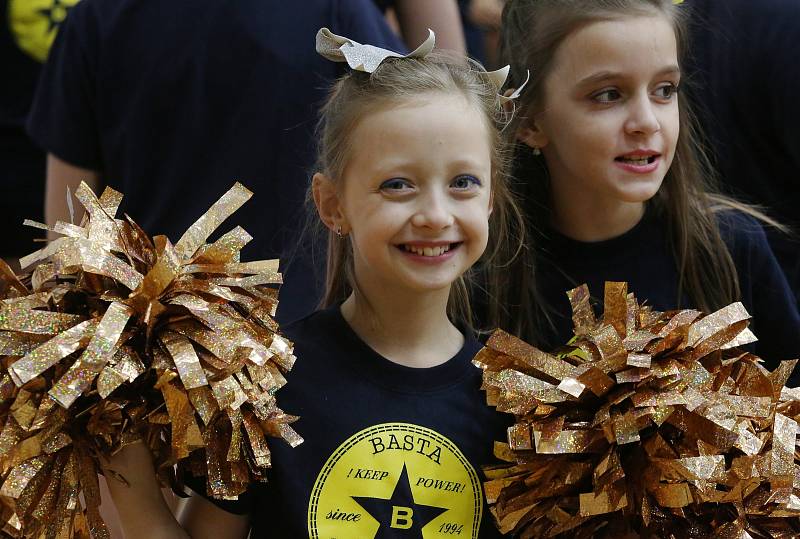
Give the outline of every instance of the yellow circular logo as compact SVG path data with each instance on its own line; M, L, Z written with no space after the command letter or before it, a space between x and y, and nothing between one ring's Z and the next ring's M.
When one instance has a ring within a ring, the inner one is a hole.
M38 61L44 62L56 35L59 26L65 19L70 8L77 4L79 0L10 0L8 13L11 32L20 48Z
M370 427L349 438L329 458L315 482L308 509L308 527L310 539L322 539L410 537L426 539L452 537L477 539L482 514L483 500L480 482L474 469L454 443L433 430L407 423L388 423Z

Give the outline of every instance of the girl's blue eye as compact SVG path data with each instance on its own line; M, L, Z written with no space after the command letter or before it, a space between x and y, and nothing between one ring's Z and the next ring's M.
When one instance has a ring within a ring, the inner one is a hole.
M459 190L468 190L482 185L481 180L474 176L468 175L462 175L453 179L451 183L452 187Z
M670 83L659 87L656 89L655 93L657 97L668 100L673 98L677 94L679 90L678 86Z
M610 103L618 100L621 98L621 94L618 90L614 89L607 89L592 95L592 99L600 103Z
M380 188L382 190L398 191L410 188L411 186L408 180L401 178L392 178L381 183Z

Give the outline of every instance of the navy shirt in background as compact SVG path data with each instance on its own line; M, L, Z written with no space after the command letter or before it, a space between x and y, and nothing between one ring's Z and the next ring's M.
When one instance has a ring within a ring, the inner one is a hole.
M551 350L566 343L573 335L572 311L565 291L584 283L588 285L596 306L601 307L605 281L625 281L640 303L645 302L658 311L678 309L678 287L679 277L676 261L669 247L666 222L654 208L648 207L644 217L634 228L622 235L605 241L583 242L569 238L549 228L544 234L541 245L537 278L547 303L553 307L554 329L543 334L538 344L545 350ZM761 225L752 218L737 212L728 211L717 214L723 239L728 247L738 274L742 302L752 317L750 328L760 340L748 348L765 360L765 366L773 370L781 360L800 358L800 316L785 278L771 250ZM681 301L681 308L694 307L685 294Z
M314 131L318 109L334 79L344 72L342 66L324 59L315 52L315 34L322 25L360 42L400 50L404 50L371 0L305 0L296 3L273 0L85 0L72 9L59 34L46 64L28 125L32 138L48 151L70 164L99 171L104 182L125 194L121 208L151 234L166 234L173 242L237 180L256 194L220 228L220 233L241 224L255 239L242 251L244 260L284 257L305 217L304 201L315 156ZM316 305L325 253L312 260L308 253L310 246L302 246L294 266L283 267L285 280L278 317L285 322L311 312Z
M42 230L22 226L23 219L43 220L45 170L45 154L30 140L24 128L42 65L35 52L46 52L46 45L58 27L56 13L41 6L34 6L29 3L16 2L14 11L10 0L0 0L0 66L4 75L0 90L0 183L4 195L0 200L0 256L14 258L29 254L41 246L34 243L34 239L43 236ZM61 7L65 11L71 7L65 3Z
M251 515L252 538L349 538L422 536L421 529L434 536L499 538L482 493L483 473L480 466L494 463L493 440L506 440L506 429L514 418L486 406L486 394L480 389L482 372L470 362L482 346L468 335L460 352L444 363L430 368L408 368L382 357L361 340L343 318L338 304L285 327L284 334L294 342L297 362L287 377L288 383L276 395L281 409L301 418L291 426L306 440L294 449L281 440L271 439L272 465L268 483L257 483L237 501L211 501L229 512ZM199 493L205 492L204 483L190 480L188 484Z
M709 140L724 189L746 201L763 205L770 214L781 222L794 228L792 236L770 228L765 233L800 305L800 140L800 65L797 61L800 39L800 3L796 0L686 0L691 16L690 53L686 68L688 88Z

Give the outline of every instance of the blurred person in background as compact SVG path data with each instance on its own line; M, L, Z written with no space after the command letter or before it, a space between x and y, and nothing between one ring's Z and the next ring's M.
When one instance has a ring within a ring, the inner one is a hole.
M800 123L800 65L797 61L800 39L800 3L795 0L685 0L692 19L690 53L687 71L692 83L687 85L705 131L723 187L731 194L747 202L761 205L769 215L791 228L789 235L771 227L766 229L768 240L800 305L800 131L797 127Z
M17 259L36 250L35 239L43 236L40 230L22 226L23 219L43 220L42 199L44 194L45 154L27 136L24 127L41 68L61 23L78 0L0 0L0 64L5 74L0 89L0 181L4 196L0 198L0 225L3 229L0 244L0 257L18 270Z
M463 54L466 49L459 8L458 0L373 0L375 5L386 15L392 29L400 36L409 50L414 49L428 37L428 29L432 29L436 36L436 48L449 49Z
M174 242L235 181L240 181L256 194L221 230L240 225L254 238L242 252L247 260L283 257L303 222L303 209L314 153L313 134L324 90L343 70L316 55L313 36L321 25L360 41L394 49L403 48L371 0L311 0L289 3L272 0L170 0L84 0L71 11L54 44L42 75L27 127L32 139L47 152L46 223L69 219L65 193L85 180L98 193L106 184L125 194L119 214L127 213L150 234L165 234ZM278 318L285 323L314 310L321 285L310 256L302 248L291 267L283 263L285 301L280 302Z

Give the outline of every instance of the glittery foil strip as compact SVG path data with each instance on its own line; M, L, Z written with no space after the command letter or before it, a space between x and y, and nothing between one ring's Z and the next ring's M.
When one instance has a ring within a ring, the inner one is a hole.
M626 364L631 366L645 368L651 368L651 363L652 357L650 354L646 354L628 353Z
M267 467L271 466L271 454L265 439L265 435L260 426L256 418L252 414L245 413L243 416L243 425L246 433L253 457L257 465L261 467Z
M755 335L749 328L745 328L731 341L721 347L721 349L725 350L738 347L741 347L754 342L758 342L758 338Z
M241 249L253 239L242 227L238 226L226 233L213 243L202 249L198 259L205 263L221 264L238 261Z
M29 334L10 331L0 331L0 355L7 356L23 356L29 353L47 340L48 336L40 334Z
M214 415L219 409L210 387L202 386L188 390L190 401L205 425L210 424Z
M687 339L687 345L693 347L704 340L710 337L724 328L732 325L736 322L744 321L750 318L749 314L740 302L736 302L713 313L692 324L689 329L689 333Z
M798 423L780 413L776 413L773 431L772 449L770 454L771 460L771 467L770 471L773 476L794 478L795 474L794 457Z
M114 214L107 213L106 209L94 193L85 182L81 182L75 192L75 196L81 203L90 215L90 221L87 227L88 239L101 245L109 251L114 245L116 223L114 220ZM111 208L109 199L114 197L110 194L107 198L107 202Z
M98 392L101 398L106 398L121 385L126 382L132 382L140 375L144 373L146 369L139 358L134 354L124 349L120 349L108 365L104 367L97 379L97 386Z
M142 282L143 276L132 267L110 253L99 244L91 241L77 238L68 238L51 257L56 266L63 270L71 268L80 268L85 271L111 277L118 281L131 290L135 290Z
M9 372L14 381L18 386L26 383L46 370L65 357L86 346L94 335L99 322L96 318L82 322L59 334L35 349L11 365Z
M545 353L533 347L521 340L503 331L496 331L489 339L485 345L489 348L501 352L513 358L521 364L549 376L554 379L559 380L574 374L574 367L570 364L551 355Z
M12 306L0 305L0 330L10 330L27 333L54 335L66 330L83 321L84 317L78 315L20 308L16 308Z
M123 197L122 193L119 192L108 186L106 186L99 198L99 203L100 205L107 215L113 218L116 214L122 201Z
M179 334L172 332L164 332L161 338L161 341L169 352L176 366L179 375L183 384L186 389L192 389L203 386L208 385L208 381L199 359L190 341L185 337Z
M281 283L281 279L280 274L273 274L259 273L261 274L252 275L248 277L229 277L213 278L209 281L220 286L238 287L247 289L256 286Z
M27 295L29 292L28 288L24 285L5 261L0 259L0 282L6 283L5 285L15 290L17 294L23 295Z
M18 498L22 493L28 484L45 465L45 459L41 457L36 457L13 468L8 476L0 488L0 495L12 498Z
M235 462L241 460L242 452L242 429L243 415L239 409L233 409L227 408L226 412L229 418L231 425L231 432L230 441L226 457L227 462Z
M630 411L623 414L612 414L613 426L614 434L617 444L622 445L640 441L640 438L635 417Z
M185 324L175 324L170 329L186 337L200 345L217 357L226 362L233 360L235 353L235 342L222 336L195 323L187 323Z
M285 423L279 423L278 428L279 433L282 438L293 448L303 443L304 439L291 427Z
M280 282L279 271L278 273L279 262L276 258L272 260L264 260L240 263L214 264L196 264L186 265L183 269L183 273L211 273L234 274L267 274L276 282Z
M229 408L234 409L238 409L247 400L246 396L238 383L233 376L229 376L218 382L212 380L210 383L213 393L218 404L221 409Z
M252 196L252 192L238 182L227 192L202 216L189 228L175 245L176 252L181 259L186 260L190 258L206 240L220 225L226 219L237 210Z
M556 454L583 453L588 451L597 437L593 431L585 430L563 430L553 440L544 440L541 431L533 431L535 448L536 452L540 454Z
M169 381L157 384L162 391L171 422L171 434L172 456L176 461L187 457L192 450L204 446L202 436L192 412L192 407L186 393L178 389Z
M568 298L572 307L573 315L573 321L576 335L584 335L590 333L596 325L596 321L594 312L590 303L590 296L588 288L584 285L567 292Z
M105 365L115 352L115 348L125 326L132 313L131 308L119 303L112 303L109 307L98 325L94 335L82 355L58 381L48 393L65 408L69 407L79 395L88 388Z
M603 514L622 510L628 505L627 498L623 493L614 504L609 492L605 491L598 493L583 493L579 495L580 505L580 516L590 516Z
M621 339L627 335L628 319L627 283L623 282L606 282L605 287L605 297L604 302L605 308L604 317L604 321L614 327Z
M22 309L26 310L46 308L48 303L49 294L45 292L39 292L20 297L8 298L0 301L0 308L18 309Z
M139 310L144 310L149 302L156 300L161 293L168 287L178 274L180 270L180 262L174 248L166 237L158 236L155 240L155 246L157 261L142 280L140 285L131 296L129 302Z
M235 313L225 313L219 306L211 304L199 297L186 294L182 294L170 300L169 304L184 307L211 329L215 331L222 332L237 330L242 327L242 320L237 318Z

